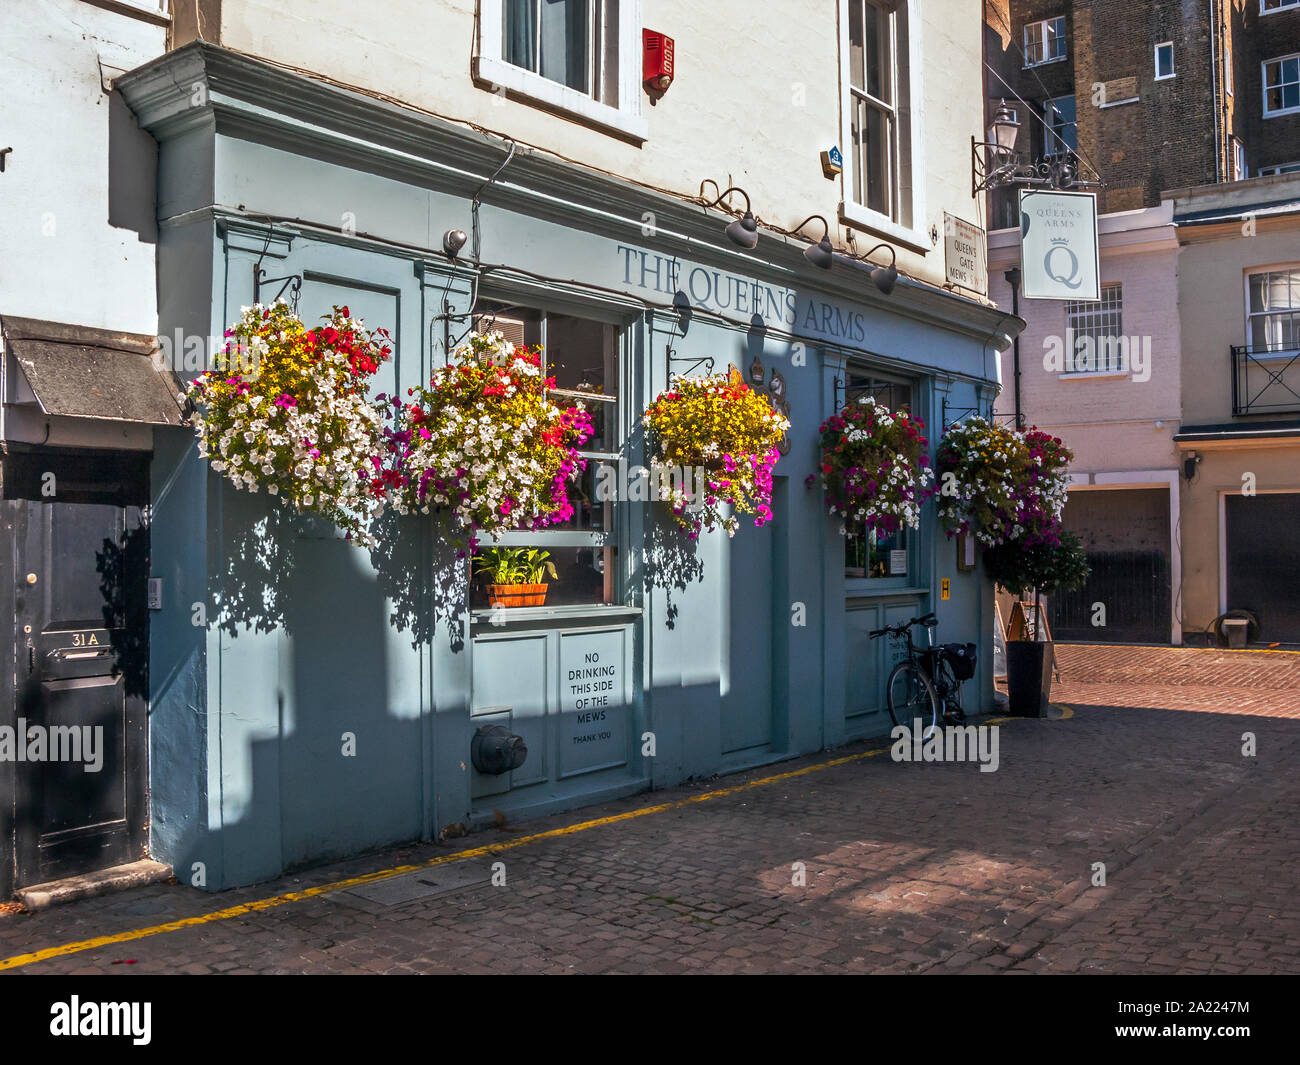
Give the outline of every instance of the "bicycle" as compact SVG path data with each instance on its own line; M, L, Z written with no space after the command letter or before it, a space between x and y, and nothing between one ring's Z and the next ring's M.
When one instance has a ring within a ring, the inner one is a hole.
M870 631L872 640L885 635L906 640L907 657L897 663L889 674L886 689L888 711L894 724L912 728L917 720L922 721L922 739L927 741L937 728L941 715L944 724L959 724L967 718L960 704L961 684L975 674L976 644L948 643L936 646L933 640L933 630L937 625L937 617L931 613L901 624ZM927 644L926 648L916 648L910 629L919 625L926 629Z

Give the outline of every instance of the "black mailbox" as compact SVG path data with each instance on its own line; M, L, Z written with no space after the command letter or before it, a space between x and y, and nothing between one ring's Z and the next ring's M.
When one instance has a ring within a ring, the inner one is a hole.
M478 772L490 775L500 775L518 768L524 763L528 750L521 736L512 733L505 725L483 725L475 731L471 744L471 762Z

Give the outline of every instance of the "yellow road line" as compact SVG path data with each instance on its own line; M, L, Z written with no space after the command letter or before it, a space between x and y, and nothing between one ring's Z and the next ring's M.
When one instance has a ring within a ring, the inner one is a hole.
M48 959L268 910L286 904L321 896L424 869L478 857L493 856L501 852L548 839L556 838L714 800L797 778L807 774L851 763L888 752L889 747L882 747L688 797L513 839L505 840L436 857L420 863L395 867L288 893L278 895L179 920L42 949L33 952L0 959L0 971L17 968Z
M1057 645L1064 647L1098 647L1131 650L1164 650L1206 653L1282 654L1300 655L1300 650L1277 648L1238 648L1196 647L1184 645L1148 645L1090 643L1086 644L1071 644Z

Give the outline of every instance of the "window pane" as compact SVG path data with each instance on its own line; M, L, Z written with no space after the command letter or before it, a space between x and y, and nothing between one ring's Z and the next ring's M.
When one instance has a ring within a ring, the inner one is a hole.
M1071 150L1077 150L1076 100L1073 95L1047 100L1044 110L1048 131L1046 135L1046 154L1056 154Z
M589 92L588 0L541 0L541 37L540 72L542 76L584 92Z
M504 56L507 62L537 72L536 37L537 0L506 0L504 24Z
M864 525L850 525L845 540L845 576L852 578L880 578L905 576L907 571L906 561L891 552L907 552L907 529L900 529L891 534L885 535L876 530L867 531Z
M1045 25L1047 57L1058 58L1065 56L1065 19L1061 17L1048 21Z
M888 26L885 12L868 2L865 6L865 33L864 50L866 66L865 90L871 95L888 103L892 103L889 52Z
M611 451L619 449L617 408L618 378L617 332L613 326L568 316L552 314L547 316L546 326L545 367L547 375L555 377L555 401L566 408L581 400L593 419L593 438L582 447L586 451Z
M1026 63L1031 65L1041 62L1043 58L1043 27L1039 22L1025 27L1024 36L1024 47Z
M860 89L865 89L864 31L863 26L863 6L858 0L854 0L849 5L849 28L850 74L851 86Z
M624 498L625 486L619 482L617 465L588 459L585 471L570 479L567 488L567 496L574 509L574 515L569 521L548 526L547 529L576 531L603 532L612 531L613 507L616 502ZM629 495L635 490L628 486L626 490Z
M859 98L855 98L852 135L859 166L855 168L855 199L869 208L887 215L891 214L892 159L891 154L893 129L891 116Z

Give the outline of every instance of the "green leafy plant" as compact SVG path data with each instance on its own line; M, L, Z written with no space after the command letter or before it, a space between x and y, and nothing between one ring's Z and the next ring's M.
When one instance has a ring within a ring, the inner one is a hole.
M474 557L474 570L490 584L507 585L542 584L547 576L552 580L558 580L558 573L548 551L536 548L515 548L501 547L488 549Z
M1039 543L1027 547L1017 541L1010 541L985 549L982 554L985 570L988 576L1008 591L1020 597L1030 588L1041 594L1079 589L1086 581L1090 572L1084 549L1077 536L1067 530L1061 530L1058 543Z

